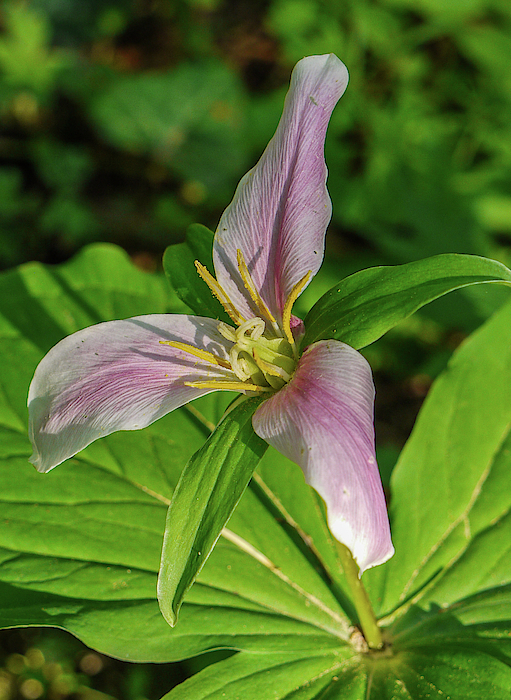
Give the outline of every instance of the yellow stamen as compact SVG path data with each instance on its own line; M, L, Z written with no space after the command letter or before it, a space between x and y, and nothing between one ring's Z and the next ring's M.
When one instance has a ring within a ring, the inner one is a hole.
M223 307L226 312L237 326L245 320L237 310L227 294L218 282L209 272L206 267L196 260L195 265L199 276L205 281L213 295L216 297Z
M252 279L251 275L246 264L242 251L238 248L237 253L237 259L239 272L245 286L252 300L256 306L260 314L266 317L272 324L276 324L276 320L259 294Z
M294 286L286 301L283 312L282 323L284 332L289 343L294 347L294 338L290 326L292 306L310 279L312 272L308 271L304 277Z
M209 388L221 390L228 390L244 392L247 391L268 392L274 390L270 387L262 387L257 385L244 382L228 382L211 380L212 381L184 382L184 385L195 388Z
M184 343L173 341L158 341L161 343L179 349L207 362L224 368L231 369L231 365L228 361L218 357L212 353L209 352Z

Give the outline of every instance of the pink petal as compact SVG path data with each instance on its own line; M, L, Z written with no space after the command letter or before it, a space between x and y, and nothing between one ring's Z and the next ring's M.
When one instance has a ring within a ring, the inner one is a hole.
M345 66L334 54L304 58L298 63L293 72L282 116L276 132L256 166L242 178L231 203L223 214L216 232L214 246L214 262L217 278L246 319L257 315L239 277L237 263L237 249L241 250L260 294L278 321L290 291L309 270L315 275L321 264L324 251L324 237L331 215L331 204L326 187L327 172L323 152L327 126L333 109L347 86L348 74Z
M162 315L142 316L124 320L102 323L82 330L62 340L45 356L37 368L29 390L29 432L34 450L31 461L41 473L48 471L99 438L118 430L132 430L144 428L167 413L196 398L212 391L184 386L183 381L195 381L207 378L236 379L231 371L208 363L181 350L160 344L160 340L171 340L186 343L211 352L222 358L227 358L230 343L216 331L217 322L211 319L182 315Z
M317 490L326 503L329 526L334 536L351 550L361 572L390 558L393 552L385 500L375 456L373 418L374 391L370 367L365 359L355 350L341 342L331 340L315 343L305 351L290 382L283 388L259 407L253 417L253 426L256 433L303 469L306 481Z

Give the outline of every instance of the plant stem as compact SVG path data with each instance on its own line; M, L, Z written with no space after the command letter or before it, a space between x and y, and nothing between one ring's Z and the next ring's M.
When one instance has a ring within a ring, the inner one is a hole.
M376 617L367 593L359 576L359 568L352 556L351 551L343 544L337 542L338 551L348 585L353 597L353 601L358 617L360 626L366 641L370 649L380 649L383 645L383 639L382 634L377 622Z

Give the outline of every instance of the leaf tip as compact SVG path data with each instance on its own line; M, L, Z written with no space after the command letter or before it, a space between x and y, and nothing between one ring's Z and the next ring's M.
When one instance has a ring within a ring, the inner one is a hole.
M174 628L177 624L178 620L178 616L180 605L175 607L160 594L160 591L158 591L158 601L160 610L162 615L171 628Z

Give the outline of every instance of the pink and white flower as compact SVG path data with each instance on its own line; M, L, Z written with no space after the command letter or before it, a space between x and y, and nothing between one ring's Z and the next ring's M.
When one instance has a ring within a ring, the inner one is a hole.
M299 344L304 324L290 313L293 303L322 264L326 228L331 217L331 204L326 187L327 172L323 154L326 131L332 110L346 88L349 73L335 55L306 57L295 66L279 127L256 166L243 177L232 201L220 221L214 240L213 256L216 279L198 262L197 270L226 310L233 324L191 315L150 315L98 324L69 336L56 345L38 365L29 392L30 437L35 448L31 460L39 471L47 472L94 441L115 431L142 429L165 414L211 391L226 390L267 397L253 415L253 431L301 467L308 483L316 489L326 503L329 526L334 536L351 550L362 572L389 559L393 553L385 501L375 457L373 418L374 391L370 366L358 352L338 340L325 340L312 344L300 355Z

